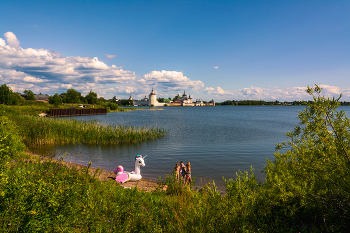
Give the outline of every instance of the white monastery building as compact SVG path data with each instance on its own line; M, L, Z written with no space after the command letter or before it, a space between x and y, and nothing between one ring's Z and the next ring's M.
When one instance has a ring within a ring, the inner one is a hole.
M174 99L174 101L166 99L164 99L164 102L158 102L156 94L155 94L153 88L150 94L149 93L149 98L147 99L146 95L145 98L141 100L134 100L130 94L130 96L129 100L133 101L133 105L148 106L215 106L215 101L213 100L207 103L203 103L203 101L199 99L195 101L197 102L193 102L191 96L186 94L184 90L184 95L180 96L179 93Z

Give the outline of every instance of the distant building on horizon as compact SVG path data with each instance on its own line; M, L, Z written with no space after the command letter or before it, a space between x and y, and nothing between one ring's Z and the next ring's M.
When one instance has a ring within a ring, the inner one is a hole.
M203 103L203 101L201 100L197 100L193 103L192 99L190 95L188 96L185 92L185 90L182 96L179 95L174 98L175 100L166 99L162 100L165 102L158 102L157 97L152 87L152 90L150 94L149 93L149 98L147 99L146 95L145 98L141 100L134 100L130 93L129 101L133 101L133 105L144 106L215 106L215 101L213 100L207 103Z

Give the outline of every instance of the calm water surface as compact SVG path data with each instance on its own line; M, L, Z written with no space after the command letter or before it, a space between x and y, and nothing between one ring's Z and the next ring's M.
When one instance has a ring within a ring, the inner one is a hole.
M80 120L96 120L103 124L116 124L138 126L158 126L169 130L169 135L163 138L136 144L101 146L79 144L37 148L32 151L41 154L56 153L55 159L62 157L63 153L69 152L65 160L85 164L92 161L93 167L101 167L112 172L118 165L122 165L125 170L132 170L134 166L134 159L136 154L148 155L145 161L146 166L141 168L141 173L144 177L154 179L171 173L175 163L179 161L190 162L192 166L192 177L196 176L196 183L201 184L200 179L207 181L213 179L221 187L223 175L226 179L235 178L235 172L248 170L252 164L258 178L263 182L265 174L258 172L263 170L267 158L274 160L275 144L286 140L285 133L292 130L298 122L297 115L305 107L299 106L241 106L237 107L227 106L217 106L215 107L163 107L163 111L137 111L110 113L106 115L80 116L74 118ZM350 107L343 107L349 117Z

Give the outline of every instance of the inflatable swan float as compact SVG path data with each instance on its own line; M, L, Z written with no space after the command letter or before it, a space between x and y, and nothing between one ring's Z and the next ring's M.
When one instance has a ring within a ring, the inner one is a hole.
M118 182L123 183L129 181L137 181L141 179L142 177L140 173L140 165L145 166L145 164L144 159L145 159L147 155L144 157L140 156L142 155L137 155L135 158L135 164L134 171L130 172L125 172L123 167L120 164L117 168L117 170L114 170L114 172L117 176L115 180Z

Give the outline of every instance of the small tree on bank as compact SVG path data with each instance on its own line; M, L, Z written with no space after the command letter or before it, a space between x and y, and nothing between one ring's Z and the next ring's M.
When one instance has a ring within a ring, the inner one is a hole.
M265 168L266 178L265 187L269 190L270 200L275 206L282 205L286 206L295 212L304 208L309 215L313 215L320 220L326 219L336 221L340 221L340 225L350 221L350 159L349 155L350 149L350 123L343 110L337 111L340 97L331 99L321 96L321 88L317 85L312 88L308 87L307 92L313 96L313 102L309 102L306 108L300 112L298 117L300 121L293 131L287 133L288 141L277 145L277 149L290 148L283 153L275 152L275 161L269 161Z
M13 93L11 89L5 84L4 84L0 86L0 104L11 105L17 105L19 103L20 99L20 98L17 93Z
M35 97L34 93L30 90L24 90L24 93L23 91L26 100L34 100L35 101L36 100Z
M57 106L62 104L62 99L57 93L53 96L50 96L49 99L49 103L54 105Z
M97 98L97 93L90 91L85 97L85 98L89 104L96 104L98 99Z

